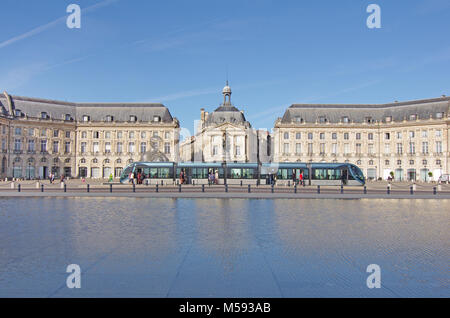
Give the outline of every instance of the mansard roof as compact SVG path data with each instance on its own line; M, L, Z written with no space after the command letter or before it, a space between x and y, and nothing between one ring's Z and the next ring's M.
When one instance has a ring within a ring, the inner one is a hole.
M156 103L77 103L44 99L15 96L10 96L12 104L13 112L19 110L28 117L40 118L43 112L47 113L50 118L62 120L68 115L74 120L81 120L84 115L89 116L91 121L104 121L108 115L113 117L115 121L122 122L129 121L130 116L136 116L138 121L153 121L154 116L159 116L164 123L169 123L173 122L173 118L167 107L162 104ZM5 95L0 95L0 114L14 116L8 110L8 101Z
M290 123L301 122L312 123L319 122L321 117L326 119L326 123L338 123L342 121L343 117L347 117L350 122L359 123L366 122L369 117L372 121L385 122L388 117L393 121L399 121L408 120L410 115L416 115L418 119L423 119L436 118L438 113L448 114L450 106L450 97L442 97L440 98L383 104L292 104L286 111L281 119L281 123Z

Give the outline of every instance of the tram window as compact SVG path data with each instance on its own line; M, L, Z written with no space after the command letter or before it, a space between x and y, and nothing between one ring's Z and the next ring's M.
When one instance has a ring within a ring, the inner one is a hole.
M241 169L237 169L233 168L231 170L231 179L240 179L241 177Z
M159 178L169 178L170 169L168 168L162 168L158 169L159 171Z
M245 179L253 179L254 171L254 169L242 169L242 178Z
M157 178L158 174L158 169L156 168L150 168L150 178Z
M330 169L313 169L313 179L318 180L337 180L341 179L341 172L340 170Z

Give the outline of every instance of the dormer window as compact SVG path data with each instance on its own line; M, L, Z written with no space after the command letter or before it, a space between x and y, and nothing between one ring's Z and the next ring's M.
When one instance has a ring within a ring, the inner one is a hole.
M444 115L445 114L441 112L437 112L439 113L436 113L436 118L438 119L442 119Z
M154 122L160 122L161 121L161 117L159 116L154 116L153 119Z
M106 118L106 122L113 122L114 121L114 117L111 115L107 115Z
M387 123L392 122L392 116L387 116L385 119Z
M71 115L69 114L65 114L65 121L73 121L73 119Z
M374 121L372 117L366 117L365 120L365 122L369 124L374 123Z
M82 121L85 122L89 122L90 120L90 116L86 115L83 115L82 117Z
M349 123L349 117L348 116L344 116L343 118L342 116L342 122L345 123Z
M295 122L299 123L303 123L303 118L299 117L301 116L296 116L295 118Z
M17 109L15 111L15 116L18 117L22 117L23 115L21 110Z
M320 116L319 119L319 123L326 123L327 122L327 118L324 116Z
M48 112L41 112L41 119L48 119L49 117L47 113Z
M137 120L137 116L133 115L131 115L130 118L130 122L136 122Z
M416 120L417 118L417 114L412 114L409 116L409 120L412 121Z

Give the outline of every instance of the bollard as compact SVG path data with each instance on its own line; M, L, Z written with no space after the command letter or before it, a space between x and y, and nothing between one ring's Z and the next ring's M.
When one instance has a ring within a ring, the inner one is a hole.
M192 183L192 185L195 186L195 180L193 178Z
M413 186L410 186L410 194L413 195L414 193Z
M65 182L64 185L64 192L67 192L67 187Z
M18 190L18 192L21 192L21 186L19 183L17 188Z
M389 196L390 192L391 189L389 185L387 188L387 193Z
M91 185L87 184L87 192L90 192L90 186Z
M178 187L178 192L181 192L181 184L179 184Z
M240 184L241 188L243 185L243 181L241 179Z
M150 185L149 184L149 180L147 178L145 181L146 186Z
M251 186L249 183L248 188L248 193L251 193Z
M11 185L11 189L14 189L15 187L15 183L13 182L12 181L10 187Z
M202 184L202 192L205 192L205 186L206 185Z
M294 187L294 193L297 193L297 184L295 184Z
M228 192L228 184L225 184L225 192Z
M304 188L306 186L306 182L304 181L302 183Z
M113 192L112 188L113 190L113 186L114 185L110 184L110 190L109 188L110 192L111 194Z
M274 184L272 184L271 187L271 192L274 193Z
M44 192L44 184L41 184L41 192Z
M364 194L367 194L367 188L368 187L364 186Z
M433 188L433 194L436 195L437 193L437 189L435 185Z
M40 187L40 183L38 182L37 181L35 185L36 189L39 189Z
M160 185L156 184L155 191L158 192L159 192L159 186Z
M290 180L288 180L288 187L290 187Z
M318 185L317 188L317 193L320 194L320 185Z
M340 188L340 193L343 194L344 193L344 189L342 184Z
M133 192L136 192L136 187L135 183L132 184Z

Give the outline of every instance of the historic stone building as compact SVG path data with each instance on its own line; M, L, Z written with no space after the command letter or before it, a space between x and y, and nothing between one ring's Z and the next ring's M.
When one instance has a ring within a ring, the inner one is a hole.
M449 161L449 145L450 98L444 96L440 98L378 105L302 105L294 104L287 109L283 117L276 120L274 130L274 161L331 162L348 162L358 165L369 179L387 178L392 175L396 180L436 180L442 173L448 173Z
M180 142L180 124L164 105L147 103L73 103L0 94L0 177L33 178L46 178L50 174L78 177L106 178L111 175L118 177L125 166L134 161L237 162L348 162L358 165L369 179L386 179L391 175L397 180L436 180L443 174L449 174L450 97L375 105L294 104L287 109L282 118L277 119L272 132L253 129L243 113L231 103L231 89L228 83L223 90L223 103L210 114L202 108L195 134Z
M128 163L142 159L154 161L174 161L178 159L179 121L172 117L168 109L162 104L96 103L73 103L8 95L4 93L0 98L0 103L1 177L32 178L46 178L51 172L57 176L64 175L74 177L108 178L111 174L115 177L119 176L122 170Z
M258 162L267 160L267 151L264 144L259 143L259 135L265 133L252 128L250 123L246 119L243 112L236 108L231 102L231 89L228 83L223 89L222 93L224 97L223 103L211 113L206 112L202 107L199 121L196 130L195 135L183 141L180 145L180 158L183 161L196 162Z

